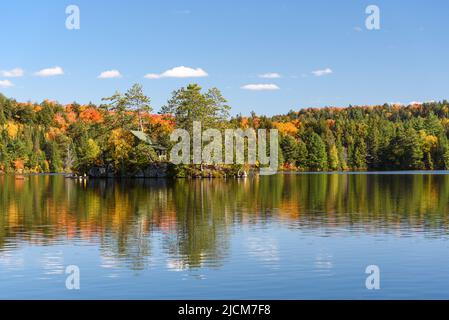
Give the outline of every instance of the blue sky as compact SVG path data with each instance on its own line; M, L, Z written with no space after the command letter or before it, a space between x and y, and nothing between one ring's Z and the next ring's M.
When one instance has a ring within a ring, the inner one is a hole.
M124 91L136 82L142 84L156 111L165 103L174 89L195 81L205 88L216 86L221 89L233 109L233 113L249 114L252 109L261 114L276 114L307 107L362 105L396 102L425 101L449 98L449 18L449 2L443 0L420 1L380 0L364 1L349 0L333 1L156 1L94 1L16 0L0 3L0 92L21 101L40 101L47 98L61 102L98 103L103 97L112 95L115 90ZM380 30L369 30L365 28L366 8L371 3L380 8ZM76 4L80 10L80 30L66 30L66 6ZM121 74L118 78L99 79L101 72L115 70ZM36 73L45 69L50 73L64 73L59 75L43 77ZM277 73L280 78L263 78L259 75ZM167 71L168 76L156 77ZM153 74L149 79L143 76Z

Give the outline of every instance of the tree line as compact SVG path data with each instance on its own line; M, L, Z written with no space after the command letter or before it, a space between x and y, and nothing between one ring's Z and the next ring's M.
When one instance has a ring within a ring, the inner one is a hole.
M169 149L173 144L168 136L176 128L183 128L191 132L193 121L201 121L203 129L212 128L233 128L278 129L280 134L279 145L279 169L309 171L379 170L449 170L449 103L445 101L408 105L351 106L343 108L330 107L293 110L283 115L270 116L258 115L254 112L247 116L239 115L231 117L228 102L216 87L205 91L195 83L174 91L159 113L154 113L150 98L144 94L141 86L137 84L124 93L117 92L98 105L93 104L81 105L76 102L66 105L47 100L40 103L22 102L0 95L0 172L65 172L74 171L85 172L92 166L113 166L117 171L132 170L158 160L154 149L146 143L135 139L130 130L144 131L154 143Z
M297 112L291 111L287 115L277 116L270 119L277 128L283 133L280 145L283 152L283 163L304 170L332 171L339 170L434 170L438 169L445 170L449 168L448 120L449 102L443 101L404 106L386 104L379 106L336 108L304 109Z

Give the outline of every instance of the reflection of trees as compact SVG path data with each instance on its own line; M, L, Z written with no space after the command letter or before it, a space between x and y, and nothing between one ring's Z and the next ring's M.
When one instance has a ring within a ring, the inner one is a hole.
M166 248L169 253L181 257L186 257L188 266L196 267L201 265L205 257L210 261L221 261L225 254L227 246L227 225L230 225L230 211L227 203L227 197L222 186L218 183L216 184L211 181L188 181L182 180L175 184L173 191L174 196L172 200L176 213L177 225L176 232L168 234Z
M416 231L428 231L435 235L447 234L448 227L449 175L426 175L302 174L258 177L242 180L121 180L94 180L84 183L65 179L60 176L31 176L22 181L10 176L0 176L0 249L17 245L21 242L48 244L58 241L70 239L98 242L105 257L126 262L130 268L139 269L145 268L152 251L152 238L157 236L161 239L163 251L169 254L168 259L178 266L194 268L209 263L213 266L221 263L229 250L229 236L236 226L258 224L268 224L274 221L285 223L290 227L306 230L341 228L366 232L409 232L411 227Z

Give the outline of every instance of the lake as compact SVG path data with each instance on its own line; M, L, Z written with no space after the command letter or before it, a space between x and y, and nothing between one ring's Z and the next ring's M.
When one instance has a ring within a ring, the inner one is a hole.
M334 174L284 174L224 180L101 180L79 181L67 179L60 175L44 175L28 176L23 179L13 176L0 176L0 298L132 299L314 299L449 298L449 176L447 172ZM380 271L380 290L367 290L365 268L371 265L378 266ZM66 284L68 266L79 267L80 290L67 290Z

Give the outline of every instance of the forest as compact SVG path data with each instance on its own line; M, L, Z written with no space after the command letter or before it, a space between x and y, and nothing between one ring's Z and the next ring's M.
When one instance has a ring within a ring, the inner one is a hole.
M134 138L130 130L144 131L153 143L168 149L174 144L170 139L170 133L176 128L191 130L193 121L201 121L203 129L212 128L230 128L279 129L279 169L290 171L432 170L449 170L449 101L445 101L408 105L350 106L346 107L298 108L282 115L268 116L255 114L231 116L231 108L218 88L204 90L195 83L176 90L157 114L153 110L150 97L146 96L141 85L136 84L124 93L116 92L112 96L104 98L100 105L71 103L64 105L48 100L38 103L17 101L0 94L0 173L86 172L92 166L112 166L118 171L132 170L160 160L152 146Z

